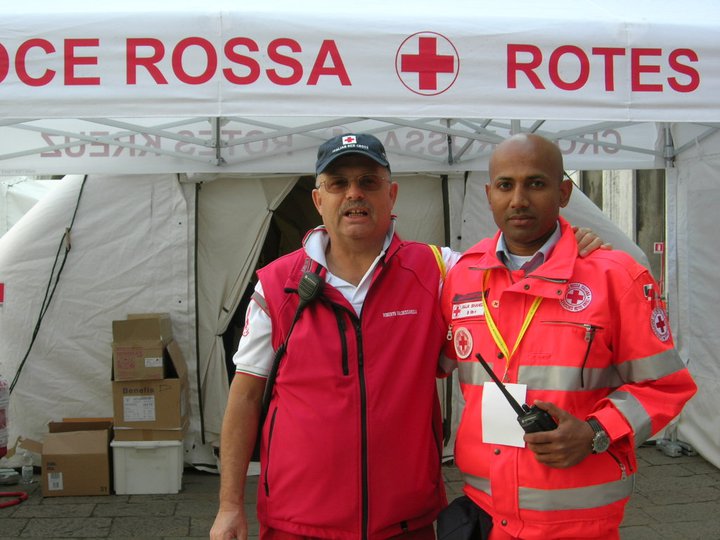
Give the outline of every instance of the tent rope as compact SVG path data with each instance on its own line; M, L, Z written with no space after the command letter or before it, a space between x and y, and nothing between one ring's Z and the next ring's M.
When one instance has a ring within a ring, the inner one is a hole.
M41 324L48 309L55 292L69 252L71 248L71 232L78 210L81 198L87 179L87 175L85 175L82 182L77 198L70 225L65 230L60 241L53 264L38 318L34 328L28 348L9 387L9 393L12 394L14 388L17 383L28 358L40 329ZM61 251L63 254L62 260L58 268ZM57 266L57 274L55 271Z

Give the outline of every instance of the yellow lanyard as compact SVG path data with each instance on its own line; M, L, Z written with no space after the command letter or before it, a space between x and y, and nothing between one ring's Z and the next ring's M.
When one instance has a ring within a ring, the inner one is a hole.
M510 363L511 358L517 349L527 330L543 298L539 296L535 298L526 316L513 348L512 352L510 352L502 336L493 319L487 304L485 296L486 285L490 274L490 270L486 270L484 274L483 285L483 293L481 294L485 317L491 334L496 344L505 357L506 365L505 371L502 379L505 379Z

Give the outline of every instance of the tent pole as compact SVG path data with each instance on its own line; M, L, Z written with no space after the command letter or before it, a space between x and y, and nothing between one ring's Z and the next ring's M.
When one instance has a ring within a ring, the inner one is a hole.
M206 444L204 420L204 408L200 359L199 330L198 275L198 260L197 256L198 250L198 200L200 193L202 182L195 183L194 212L194 247L193 252L195 309L195 344L196 366L196 380L198 399L201 441L203 445Z

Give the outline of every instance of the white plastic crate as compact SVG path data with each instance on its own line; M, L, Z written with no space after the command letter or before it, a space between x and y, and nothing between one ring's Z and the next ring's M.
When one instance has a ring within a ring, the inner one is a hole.
M177 493L181 490L183 469L183 447L181 441L112 441L114 478L114 490L116 494L146 494Z

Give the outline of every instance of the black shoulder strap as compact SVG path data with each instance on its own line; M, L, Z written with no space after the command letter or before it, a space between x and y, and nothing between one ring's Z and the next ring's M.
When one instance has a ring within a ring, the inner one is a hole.
M310 301L319 296L321 283L315 282L317 289L312 291L311 296L303 297L303 292L299 291L301 299L296 310L290 327L284 341L276 351L273 360L272 366L267 379L262 402L255 447L253 454L252 460L256 462L259 458L259 452L261 433L268 411L273 389L281 361L286 351L287 345L295 325L299 318L304 308L308 305ZM321 265L316 263L315 268L312 273L315 275L315 280L320 279L319 276L323 268ZM301 279L306 277L307 271Z

